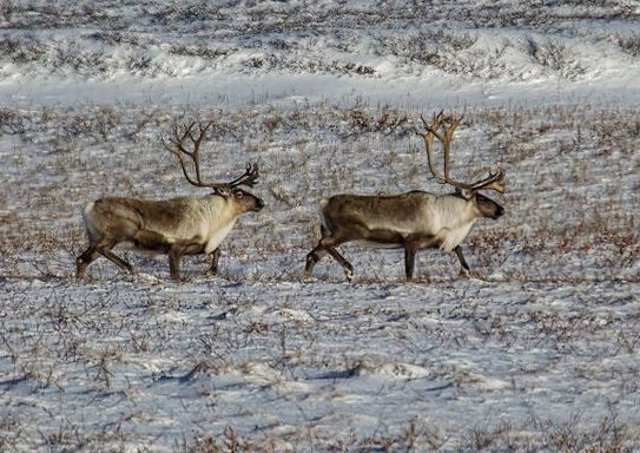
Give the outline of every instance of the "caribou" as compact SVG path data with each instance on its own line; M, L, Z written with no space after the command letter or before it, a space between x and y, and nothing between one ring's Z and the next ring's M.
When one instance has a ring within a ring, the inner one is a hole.
M123 243L131 245L135 249L168 255L171 279L180 280L180 259L185 255L208 254L211 258L210 273L217 273L220 254L219 246L230 232L239 217L246 213L261 211L264 206L264 201L239 186L254 187L259 175L257 165L248 164L243 174L227 183L205 183L201 178L199 157L200 146L213 121L203 123L195 121L189 124L174 124L170 136L162 141L165 148L177 157L186 180L194 186L213 190L206 195L157 200L121 197L107 197L90 202L84 207L82 214L89 243L88 247L76 260L76 278L81 279L89 265L101 255L122 269L134 274L134 269L129 262L113 253L112 249L117 245ZM191 160L195 177L188 174L187 163Z
M341 244L353 241L364 241L380 246L403 248L406 280L411 282L414 272L414 264L417 251L430 248L439 248L446 252L454 251L461 265L460 276L465 277L470 275L470 269L465 259L460 246L477 220L481 218L497 219L505 213L503 207L478 191L483 190L493 190L503 194L505 189L504 172L501 168L487 177L471 184L455 181L449 177L449 163L450 145L455 131L463 117L444 116L440 111L429 124L421 115L424 131L419 132L425 144L429 171L437 182L454 186L454 193L438 194L417 190L390 196L375 196L342 194L320 199L321 239L306 257L305 278L310 279L315 264L326 255L330 255L343 267L348 281L353 279L353 265L335 248ZM442 175L436 171L432 151L434 138L440 142L444 161Z

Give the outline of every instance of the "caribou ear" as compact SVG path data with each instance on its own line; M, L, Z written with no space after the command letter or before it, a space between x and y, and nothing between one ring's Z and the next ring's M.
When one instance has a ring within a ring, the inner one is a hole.
M231 196L232 194L232 190L230 187L220 186L215 188L215 192L214 193L223 197L227 198Z
M471 200L474 196L474 191L469 188L464 187L466 188L458 188L457 191L465 200Z

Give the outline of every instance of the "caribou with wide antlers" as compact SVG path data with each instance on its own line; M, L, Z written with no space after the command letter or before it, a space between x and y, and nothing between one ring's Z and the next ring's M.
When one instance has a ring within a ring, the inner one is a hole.
M90 246L76 259L77 266L76 277L82 279L88 266L99 256L103 256L121 268L133 273L133 268L130 263L114 254L112 248L121 243L133 244L133 248L168 254L171 279L180 280L179 262L183 255L207 254L211 256L210 272L216 274L220 255L219 246L230 232L239 216L247 213L261 210L264 206L263 201L239 186L253 187L258 179L258 165L248 165L244 174L228 183L217 184L202 182L199 155L201 143L214 122L204 123L174 124L170 136L162 140L164 147L178 158L184 176L189 183L197 187L211 189L211 193L198 197L183 197L164 200L150 200L134 198L114 197L104 198L88 203L82 212ZM192 161L195 177L190 176L187 167L188 158Z
M316 263L324 256L330 255L344 268L347 279L351 281L353 274L353 267L345 257L336 250L337 245L352 241L364 241L404 249L405 274L408 281L413 278L415 255L418 250L429 248L439 248L447 252L455 252L461 264L461 276L469 276L470 270L460 246L477 220L483 217L496 219L503 215L505 209L496 202L477 192L481 190L494 190L503 194L505 189L504 172L500 170L477 182L470 184L453 181L449 176L449 162L450 146L455 130L461 122L461 117L444 116L442 112L433 116L430 124L421 116L425 131L420 133L425 144L429 170L437 182L453 185L455 192L447 194L437 194L416 190L394 196L371 196L342 194L320 200L321 228L321 239L315 248L306 257L305 277L309 279ZM432 151L434 137L441 143L444 163L443 175L436 173Z

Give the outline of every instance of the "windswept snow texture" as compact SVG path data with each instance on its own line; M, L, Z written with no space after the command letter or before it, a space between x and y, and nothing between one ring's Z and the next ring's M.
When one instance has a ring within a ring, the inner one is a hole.
M0 1L0 451L322 452L327 451L583 451L628 452L640 450L640 11L637 2L620 0L380 2L32 1ZM461 180L478 180L498 166L506 171L507 193L488 194L506 207L504 218L479 221L462 246L473 277L459 280L457 257L435 250L418 253L415 283L404 283L402 252L353 244L339 247L355 266L355 282L348 284L339 265L328 256L316 266L312 281L303 281L304 258L319 238L318 200L334 193L388 194L417 189L443 193L451 189L429 180L419 118L441 110L464 117L452 144L451 173ZM95 261L83 281L75 281L75 258L87 247L80 212L87 202L108 195L160 198L203 194L185 181L177 161L161 144L174 125L196 120L215 121L202 146L202 173L206 180L227 181L241 174L248 161L260 164L261 179L253 191L267 202L265 210L242 217L222 247L219 276L208 276L206 257L184 259L182 283L170 282L167 258L117 249L139 272L129 277L103 258Z

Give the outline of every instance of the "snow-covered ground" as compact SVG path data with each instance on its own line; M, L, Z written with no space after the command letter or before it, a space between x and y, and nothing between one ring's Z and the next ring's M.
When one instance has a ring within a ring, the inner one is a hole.
M6 1L0 4L0 392L0 451L640 451L640 35L638 2L620 0L535 2L337 2L88 2ZM457 259L438 250L418 253L416 282L405 284L401 251L341 246L356 268L354 283L347 283L339 266L328 258L317 264L312 282L302 281L305 256L318 239L317 201L333 193L395 193L413 189L448 190L429 180L425 154L416 132L421 117L442 109L465 117L453 141L453 176L474 180L499 165L506 170L507 193L492 196L507 208L503 218L478 222L463 246L474 275L459 280ZM107 194L159 198L196 194L161 141L174 120L215 119L202 153L206 179L225 181L238 175L249 160L260 164L261 180L253 191L268 204L262 212L242 217L223 247L219 277L207 277L205 258L185 259L182 283L170 282L167 259L120 250L141 273L128 277L104 259L94 262L83 282L74 280L75 258L86 245L79 209L89 201Z

